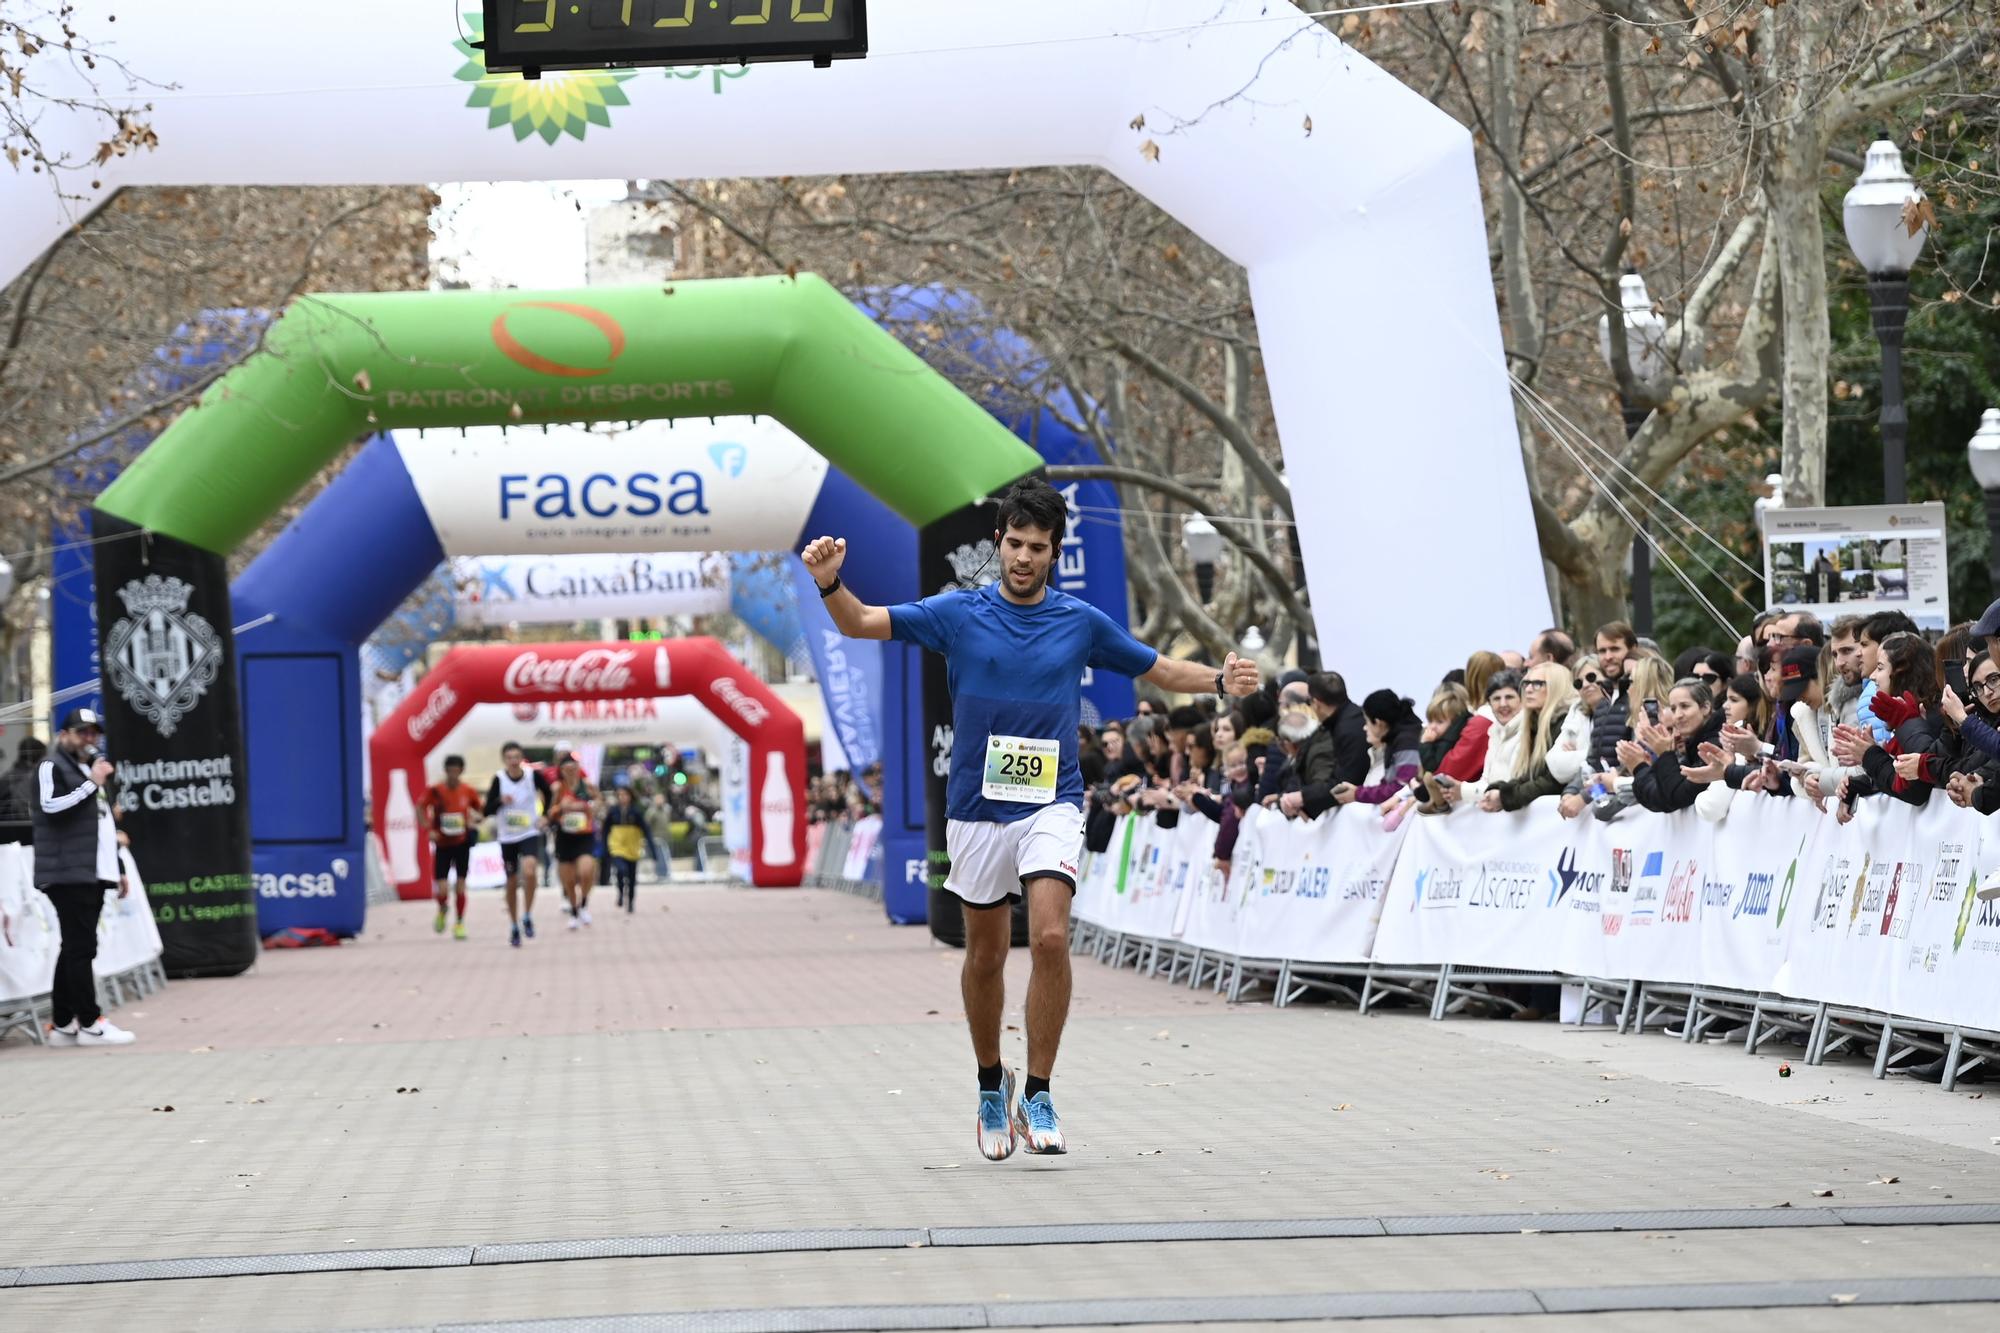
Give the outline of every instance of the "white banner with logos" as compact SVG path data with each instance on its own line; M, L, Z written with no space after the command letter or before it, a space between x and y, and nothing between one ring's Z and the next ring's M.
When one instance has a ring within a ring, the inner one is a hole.
M1266 811L1248 813L1226 882L1210 869L1214 823L1184 813L1177 829L1161 830L1149 815L1122 820L1109 850L1093 858L1077 896L1077 916L1105 928L1247 957L1425 966L1445 964L1682 983L1784 995L1942 1023L2000 1028L2000 900L1981 901L1976 889L2000 867L2000 829L1938 796L1921 809L1887 798L1865 801L1846 827L1804 802L1738 793L1726 822L1630 810L1614 822L1561 819L1550 800L1513 815L1464 810L1442 818L1412 817L1393 835L1370 812L1349 810L1308 822L1288 822Z
M1378 819L1328 817L1313 821L1292 821L1258 807L1245 813L1227 875L1212 857L1217 826L1202 816L1184 813L1175 829L1161 829L1151 815L1121 819L1108 852L1094 856L1079 887L1076 911L1080 917L1126 933L1166 938L1241 956L1320 962L1366 962L1403 832L1386 833Z
M625 430L553 424L526 449L523 436L497 426L398 434L395 445L448 556L561 554L580 549L614 552L765 550L793 547L824 479L829 464L787 428L771 418L724 417L639 423Z
M60 944L60 929L53 906L33 884L33 851L27 844L0 844L0 1000L48 993ZM99 922L95 974L101 977L124 973L161 956L162 943L143 884L129 851L120 849L120 865L130 887L124 899L108 892Z
M730 587L728 558L714 553L672 552L630 554L590 553L464 557L453 560L457 622L462 625L505 625L511 623L561 623L584 620L713 614L730 609Z

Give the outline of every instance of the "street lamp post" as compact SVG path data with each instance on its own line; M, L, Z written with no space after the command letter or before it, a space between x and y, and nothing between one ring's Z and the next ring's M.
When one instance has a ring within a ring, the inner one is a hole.
M1200 601L1205 606L1213 601L1215 567L1222 555L1224 540L1215 528L1203 515L1196 514L1184 521L1182 529L1183 548L1194 567Z
M1655 310L1641 274L1629 270L1620 278L1620 294L1631 392L1620 389L1621 412L1628 441L1636 436L1651 413L1658 390L1663 387L1669 368L1666 346L1666 322ZM1651 577L1651 552L1644 513L1638 516L1631 557L1631 593L1634 629L1640 636L1650 636L1653 628ZM1602 359L1615 373L1609 314L1600 318L1599 340Z
M2000 599L2000 408L1987 408L1983 414L1981 425L1968 444L1968 461L1976 481L1984 493L1989 534L1989 573L1994 596Z
M1905 170L1899 149L1885 135L1869 146L1862 175L1844 199L1843 224L1851 250L1868 275L1872 322L1883 356L1882 393L1879 422L1883 446L1884 503L1899 504L1907 500L1905 456L1907 420L1902 391L1901 357L1908 299L1908 275L1926 243L1928 227L1918 219L1917 208L1925 197Z

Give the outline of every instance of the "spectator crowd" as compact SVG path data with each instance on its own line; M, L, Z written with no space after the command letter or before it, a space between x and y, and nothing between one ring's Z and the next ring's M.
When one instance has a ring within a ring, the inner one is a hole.
M1726 819L1737 791L1808 801L1846 822L1863 799L1892 799L1922 805L1936 788L1957 804L1988 813L2000 808L2000 601L1977 621L1957 625L1933 643L1900 611L1825 623L1807 612L1768 611L1732 650L1692 647L1671 661L1623 621L1602 625L1585 651L1560 629L1543 630L1526 651L1478 651L1444 676L1423 705L1382 688L1355 699L1339 672L1285 671L1224 712L1141 700L1136 716L1080 734L1089 848L1105 850L1116 815L1146 811L1169 827L1194 810L1218 823L1213 860L1228 867L1242 816L1254 804L1307 820L1342 806L1367 807L1388 825L1461 807L1496 813L1552 798L1562 817L1614 820L1633 806Z

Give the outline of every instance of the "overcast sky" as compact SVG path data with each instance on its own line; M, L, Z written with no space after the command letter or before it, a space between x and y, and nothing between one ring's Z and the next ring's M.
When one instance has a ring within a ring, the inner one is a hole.
M534 289L578 287L585 284L586 250L585 218L593 206L625 197L625 181L598 181L455 183L435 186L443 201L434 218L433 262L456 266L459 277L476 289L515 287Z

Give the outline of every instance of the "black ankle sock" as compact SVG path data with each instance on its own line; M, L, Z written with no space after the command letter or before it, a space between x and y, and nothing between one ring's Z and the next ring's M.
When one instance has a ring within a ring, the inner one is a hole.
M978 1072L979 1087L983 1091L999 1091L1003 1084L1005 1068L1001 1063L988 1067L979 1067Z
M1049 1091L1049 1079L1030 1075L1026 1078L1022 1094L1023 1100L1031 1099L1038 1093Z

